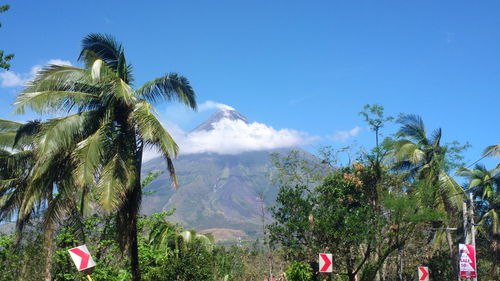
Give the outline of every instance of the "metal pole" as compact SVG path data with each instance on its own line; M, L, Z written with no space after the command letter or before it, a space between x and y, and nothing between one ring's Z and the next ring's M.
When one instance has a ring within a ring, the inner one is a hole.
M88 281L93 281L90 275L88 274L86 274L86 277Z
M477 253L475 240L475 231L474 218L474 214L473 195L471 191L470 196L470 203L471 205L470 210L470 214L471 232L471 243L474 247L475 251L475 253ZM476 264L476 277L477 275L477 255L475 260ZM475 278L474 278L471 280L477 281L477 277Z

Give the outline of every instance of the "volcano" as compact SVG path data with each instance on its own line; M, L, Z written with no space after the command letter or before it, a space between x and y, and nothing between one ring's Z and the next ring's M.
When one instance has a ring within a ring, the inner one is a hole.
M174 163L179 184L178 190L172 189L169 176L165 169L166 165L161 157L151 159L143 164L143 176L152 171L165 171L145 189L146 194L143 199L141 212L145 214L168 211L175 209L174 213L169 219L182 225L186 228L192 228L202 232L210 232L215 235L229 240L244 236L257 237L262 235L262 218L269 222L271 217L267 212L268 207L274 205L279 188L272 184L270 179L273 169L270 159L270 153L287 153L291 148L284 149L248 151L236 154L198 153L181 155ZM215 128L219 122L242 122L248 125L248 119L242 114L231 108L225 108L216 112L200 125L193 129L190 133L199 134L205 131L209 132Z
M230 120L233 121L241 121L247 124L248 124L248 119L243 115L237 111L233 109L229 108L223 108L225 109L221 109L208 118L206 121L199 125L190 132L205 131L209 131L214 129L214 125L224 119Z

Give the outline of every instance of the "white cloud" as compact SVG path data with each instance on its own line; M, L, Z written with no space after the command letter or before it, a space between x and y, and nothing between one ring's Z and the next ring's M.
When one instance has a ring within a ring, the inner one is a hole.
M206 110L217 109L234 110L234 108L230 106L225 104L219 103L212 101L207 101L199 105L198 106L199 111L204 111Z
M2 71L4 72L0 72L1 86L2 87L4 88L11 87L23 86L25 82L24 78L19 74L15 73L11 71Z
M332 136L330 138L335 141L340 142L344 142L348 140L350 138L354 137L360 133L361 128L358 126L355 127L349 130L342 131L338 131Z
M189 133L178 140L181 154L206 153L231 154L238 154L244 152L252 151L269 150L281 148L295 147L310 144L318 138L309 136L305 133L290 129L283 129L277 130L264 124L256 122L250 123L246 123L241 120L235 120L224 119L214 124L214 129L209 131L197 131Z
M0 72L0 79L1 81L0 86L4 88L11 87L18 87L25 86L26 82L34 78L36 74L42 67L41 65L33 65L28 73L16 73L12 71L6 71ZM52 64L59 65L67 65L71 66L72 65L70 61L63 60L57 59L52 59L47 61L46 65Z
M306 133L291 129L275 129L265 124L256 122L250 123L246 123L240 120L223 119L213 125L213 130L186 132L176 125L172 123L167 122L165 127L170 133L179 146L179 153L182 155L199 153L236 154L252 151L271 150L275 149L297 147L310 144L318 140L320 137L311 136ZM156 151L145 150L144 161L151 159L159 155Z

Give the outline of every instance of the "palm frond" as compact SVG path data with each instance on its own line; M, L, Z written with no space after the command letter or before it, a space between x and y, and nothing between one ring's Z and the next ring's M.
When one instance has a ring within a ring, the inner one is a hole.
M92 104L98 96L94 93L99 92L100 85L95 84L92 80L90 71L70 66L50 65L41 69L34 80L30 81L23 91L17 96L14 104L16 108L14 112L21 114L25 112L26 106L37 113L47 113L61 111L67 112L76 107L86 108L88 103Z
M14 131L18 129L18 128L22 126L22 123L17 122L3 119L0 119L0 132L10 131Z
M147 146L152 146L158 150L166 160L169 173L173 181L174 187L177 187L178 183L172 159L172 157L176 157L178 152L178 147L177 145L171 136L165 129L151 110L151 105L148 103L143 101L136 104L135 108L131 115L133 121L137 126L141 137L145 142Z
M164 100L170 101L175 100L179 101L184 104L193 109L197 109L196 99L196 95L189 82L186 78L176 73L171 73L146 83L136 91L138 96L149 102L154 103Z
M100 205L105 213L109 214L118 209L121 205L131 182L131 178L126 163L119 154L115 154L111 160L105 165L98 181L96 188L99 198Z
M497 145L492 145L487 147L483 152L483 156L489 156L500 157L500 144L495 144Z
M39 132L41 128L41 122L38 120L31 120L33 121L29 121L26 123L21 125L16 131L16 135L14 141L14 146L17 147L25 147L33 143L36 136Z
M11 131L9 132L0 132L0 148L10 150L14 148L16 133L15 131Z
M37 152L42 158L47 155L56 153L59 151L69 151L82 139L87 136L93 134L100 124L97 122L105 118L105 112L99 111L95 111L88 111L59 118L51 119L44 123L41 128L40 135L37 142Z
M98 130L77 144L75 151L73 153L73 158L77 164L77 168L74 172L75 177L76 177L81 185L90 185L94 184L95 179L98 174L99 169L104 161L105 157L111 148L111 135L112 133L111 122L103 122Z
M114 37L110 35L104 34L95 33L91 33L85 37L82 41L82 49L80 54L78 60L82 61L87 62L89 54L91 55L92 63L94 62L95 56L99 57L107 63L112 68L116 69L118 61L120 54L123 50L122 45L118 43Z
M133 81L132 70L131 64L127 66L122 45L117 42L113 36L104 34L91 33L82 40L82 50L78 59L85 62L88 68L93 64L97 57L103 60L113 71L119 75L119 77L129 84Z
M422 119L420 116L413 114L402 115L398 121L402 126L397 133L397 137L407 137L412 139L415 141L424 145L429 145L427 138L425 127Z
M466 194L462 187L456 182L453 178L443 171L439 171L439 181L441 193L444 194L446 200L456 209L461 210L463 205L462 204L466 198Z
M434 130L430 139L429 138L429 143L436 149L438 149L440 146L440 141L442 136L442 132L441 128L437 128L439 129Z

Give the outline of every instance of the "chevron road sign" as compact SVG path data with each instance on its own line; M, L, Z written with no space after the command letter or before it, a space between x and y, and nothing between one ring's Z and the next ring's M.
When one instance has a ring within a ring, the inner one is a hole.
M429 281L429 273L428 267L418 267L418 280L421 281Z
M333 271L332 258L332 254L320 253L319 256L319 272L331 272Z
M95 263L91 256L89 251L86 246L87 245L83 245L68 250L69 253L78 270L81 271L95 266Z

